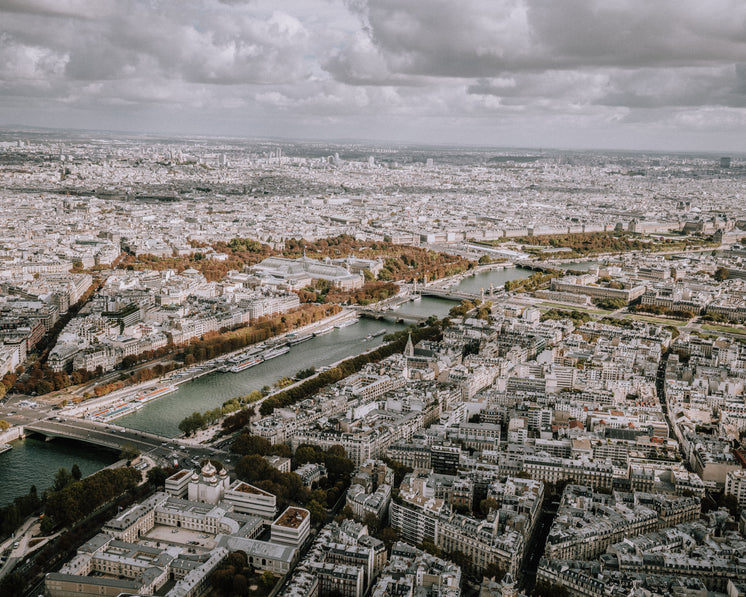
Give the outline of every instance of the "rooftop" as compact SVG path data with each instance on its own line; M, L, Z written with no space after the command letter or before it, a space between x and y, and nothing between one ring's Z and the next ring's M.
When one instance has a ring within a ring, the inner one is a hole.
M268 496L273 497L271 494L253 486L243 482L232 489L243 493L247 493Z
M293 507L289 507L273 522L273 526L281 526L291 528L299 528L304 521L308 518L310 514L307 510Z

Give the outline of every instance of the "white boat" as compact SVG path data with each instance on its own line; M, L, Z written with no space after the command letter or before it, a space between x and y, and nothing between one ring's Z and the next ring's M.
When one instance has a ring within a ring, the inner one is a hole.
M264 360L268 360L287 353L291 349L287 346L282 346L284 347L280 347L266 351L263 355L264 356Z
M350 326L355 324L359 322L359 318L355 317L355 318L348 319L336 324L334 324L334 327L338 329Z
M330 327L326 327L314 332L313 335L316 336L320 336L331 332L334 330L334 326L328 326Z
M166 386L155 389L143 394L139 394L134 397L133 401L142 404L171 393L176 391L177 388L174 386Z
M295 336L288 339L288 343L292 346L302 343L313 338L313 334L309 333L298 336Z
M239 363L230 368L230 372L237 373L241 372L258 364L259 364L265 360L263 356L259 355L246 360Z

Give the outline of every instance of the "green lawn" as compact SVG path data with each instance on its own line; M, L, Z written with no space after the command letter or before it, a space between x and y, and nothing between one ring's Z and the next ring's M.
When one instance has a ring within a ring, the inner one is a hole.
M576 310L574 311L584 312L596 315L606 315L612 312L593 308L583 307L570 304L555 303L549 302L543 302L537 305L539 309L547 311L551 309L556 309L570 311Z
M703 324L702 327L703 330L722 332L746 336L746 328L742 326L729 326L723 325Z
M689 322L676 319L660 318L652 316L643 315L635 314L625 315L625 318L632 319L644 322L657 324L665 326L666 325L673 325L679 327L684 326Z

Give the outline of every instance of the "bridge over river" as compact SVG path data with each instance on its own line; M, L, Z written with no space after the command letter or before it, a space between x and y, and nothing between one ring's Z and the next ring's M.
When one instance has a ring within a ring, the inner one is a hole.
M381 310L366 308L361 308L357 310L359 316L371 319L390 321L390 322L408 324L423 324L430 317L425 315L405 314L397 313L396 311L391 309L387 310Z
M488 299L489 295L485 293L484 298L481 293L475 293L463 292L450 289L433 287L421 288L420 292L422 296L428 296L456 301L482 299Z
M105 424L77 418L62 418L57 417L24 424L25 435L34 434L41 435L48 439L63 438L117 451L131 446L143 453L169 460L173 454L199 459L213 457L220 459L228 454L225 451L208 446L198 445L191 445L181 440L164 437L149 433L125 428L110 424Z

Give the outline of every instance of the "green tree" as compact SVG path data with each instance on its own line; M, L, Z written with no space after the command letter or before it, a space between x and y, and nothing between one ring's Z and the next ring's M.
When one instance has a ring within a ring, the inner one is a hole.
M191 435L199 429L205 426L205 420L202 414L196 411L186 417L179 423L178 427L187 437Z
M72 478L76 481L79 481L82 477L82 473L77 463L75 463L72 468L71 471Z
M165 481L169 475L167 471L160 467L153 467L147 471L147 479L149 483L156 487L161 487L165 486Z
M421 549L437 557L439 557L441 553L440 550L432 541L425 539L421 545Z
M715 280L719 281L723 281L727 279L729 275L729 271L727 268L723 267L718 267L713 276Z
M363 523L369 528L369 534L373 535L377 534L381 526L381 522L375 514L369 512L364 516Z
M497 501L491 498L487 498L480 501L480 510L483 515L487 516L492 509L498 509L499 505Z
M140 455L140 451L136 447L129 443L126 443L122 448L119 455L120 460L124 460L129 461L133 460Z
M262 575L262 581L266 588L270 588L274 586L275 582L275 577L273 573L267 570Z
M342 522L344 520L351 520L355 518L355 514L352 510L352 508L349 504L345 504L345 506L340 513L333 518L338 522Z
M380 532L378 538L385 543L387 549L390 549L393 544L397 541L399 537L397 531L391 527L384 527Z
M311 520L312 524L319 524L323 523L326 519L326 511L323 505L315 500L310 501L306 507L311 514Z
M54 491L61 491L74 481L74 480L71 474L66 468L62 467L57 472L55 475L53 485L52 487Z

